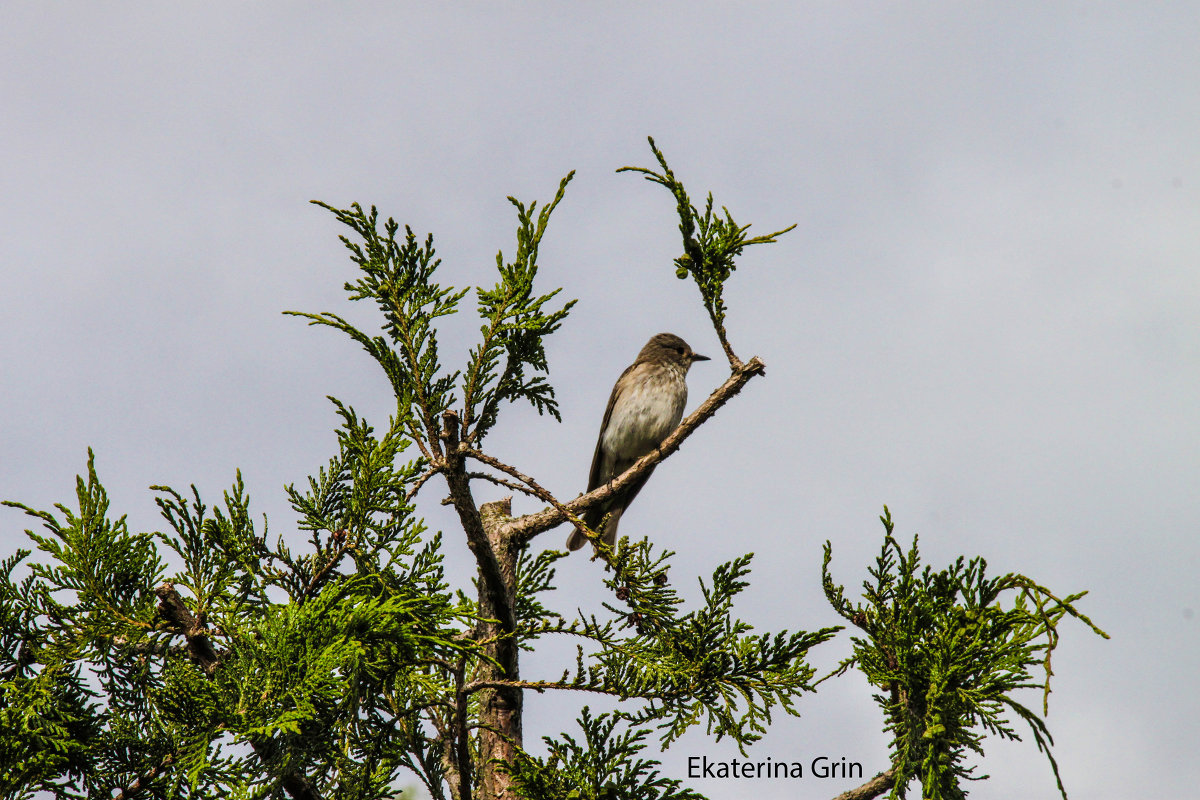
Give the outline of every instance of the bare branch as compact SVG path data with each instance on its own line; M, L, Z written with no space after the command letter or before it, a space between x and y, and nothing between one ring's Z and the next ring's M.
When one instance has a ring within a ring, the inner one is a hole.
M515 639L516 569L520 543L498 534L509 519L511 507L508 499L476 507L464 463L467 447L460 440L459 416L448 410L443 413L442 440L445 454L444 471L454 505L479 569L478 592L479 624L474 635L484 651L483 673L486 677L501 680L515 679L519 674L519 648ZM480 719L487 731L479 738L479 763L511 762L521 745L522 737L521 713L522 701L520 690L512 686L488 689L480 697ZM511 797L511 776L500 771L485 769L475 790L481 798ZM467 796L468 777L460 768L460 795ZM459 702L465 702L466 694L459 694Z
M473 793L473 783L474 767L472 761L468 723L468 706L469 694L464 690L466 654L462 654L454 671L456 692L453 728L457 731L455 762L460 781L459 800L471 800Z
M621 697L629 696L620 692L592 686L576 685L555 681L490 680L475 680L463 687L463 693L470 693L489 688L506 688L529 689L543 694L546 690L583 691Z
M140 776L125 788L118 789L110 800L128 800L140 794L147 788L147 784L161 774L173 761L173 754L168 754L159 765L152 768L144 775Z
M114 647L142 656L188 655L188 649L186 645L171 645L167 639L155 640L141 640L133 643L127 636L119 635L110 638ZM224 657L226 651L218 650L218 658Z
M404 504L409 504L426 482L440 471L440 467L432 467L420 476L416 481L414 485L405 496Z
M472 448L466 448L463 454L467 457L477 460L503 472L509 475L527 486L529 490L523 489L519 490L551 503L556 501L552 494L531 477L489 455ZM480 473L472 473L472 475L479 475L483 477L489 477Z
M893 768L878 774L867 783L838 795L832 800L870 800L892 789L896 781L895 769Z
M512 487L549 503L567 519L577 526L584 527L583 521L567 506L557 499L554 495L539 484L532 478L524 474L512 467L482 452L472 449L468 449L463 453L468 457L478 460L510 475L530 488ZM503 535L509 535L506 530Z
M452 724L451 720L444 720L430 708L426 708L427 716L437 735L431 742L441 751L441 762L444 772L444 777L450 789L450 796L456 800L460 797L460 774L455 756L454 745L454 737L449 729ZM449 714L454 714L452 709Z
M528 487L509 481L502 479L488 473L480 472L469 472L466 476L470 479L481 479L517 492L520 492L533 497L538 497L537 493Z
M711 417L727 402L740 391L753 376L765 374L765 365L757 356L740 367L698 407L653 451L640 459L619 477L596 489L565 504L555 503L554 507L516 518L502 529L501 535L525 542L539 534L555 527L568 519L574 520L587 509L602 503L638 480L653 467L676 451L692 432Z

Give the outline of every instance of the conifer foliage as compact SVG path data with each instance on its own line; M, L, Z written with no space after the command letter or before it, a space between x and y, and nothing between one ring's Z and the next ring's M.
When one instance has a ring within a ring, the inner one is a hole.
M735 614L736 599L750 583L750 555L716 567L689 608L667 577L671 554L644 540L599 547L611 600L592 612L564 611L554 603L555 564L565 552L536 546L535 537L580 516L644 475L766 368L758 358L741 361L727 338L723 291L745 246L771 242L789 229L751 238L727 210L696 209L651 139L659 170L628 168L667 188L676 200L684 249L676 271L694 280L728 359L730 374L657 449L607 485L567 502L481 448L508 403L528 402L541 414L560 417L544 343L573 309L555 290L537 289L539 245L573 175L567 175L547 206L517 202L517 243L511 260L498 253L495 286L474 290L480 337L456 370L445 365L438 339L439 319L459 312L470 290L445 286L433 243L371 209L322 206L350 231L342 239L359 271L346 293L377 306L379 330L366 333L338 314L287 312L347 334L381 367L395 396L395 411L384 424L372 425L343 400L331 398L338 419L337 452L302 485L285 487L297 522L274 539L257 524L240 472L220 502L210 507L197 491L153 486L164 523L162 532L131 532L124 517L113 517L91 451L73 503L48 512L7 501L40 523L27 533L35 547L0 561L0 797L122 798L391 798L416 781L437 800L520 798L683 800L702 797L645 755L648 746L668 746L695 725L744 749L763 735L776 713L798 714L800 700L818 684L807 654L841 630L759 632ZM1072 603L1018 575L986 580L982 560L960 561L945 573L917 572L917 551L901 551L887 516L885 546L859 605L831 580L827 544L824 583L834 610L862 632L839 673L856 667L877 687L893 749L881 773L853 796L903 795L914 778L928 797L961 797L965 751L981 752L984 732L1015 739L1005 711L1027 722L1037 745L1049 755L1050 734L1039 714L1015 702L1012 691L1037 685L1049 691L1050 657L1063 616L1082 618ZM578 732L544 736L544 757L527 750L521 707L527 691L598 694L618 700L616 711L580 714ZM442 535L428 531L415 506L431 480L443 482L465 538L479 571L472 586L450 586L443 568ZM522 671L521 654L556 636L580 643L576 660L551 676ZM472 489L483 480L535 499L540 510L513 517L511 499L479 504ZM1004 593L1016 592L1016 605L1000 609ZM1040 683L1029 670L1044 665Z

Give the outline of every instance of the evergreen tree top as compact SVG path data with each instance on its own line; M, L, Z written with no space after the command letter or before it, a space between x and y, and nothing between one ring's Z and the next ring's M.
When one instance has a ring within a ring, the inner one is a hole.
M610 600L597 610L565 610L555 600L555 564L566 552L531 547L537 537L634 485L766 369L759 358L740 359L725 332L725 289L746 246L773 242L794 226L755 238L710 196L700 211L651 139L657 169L625 167L668 189L675 201L684 253L673 264L680 278L693 278L726 356L730 373L656 449L606 485L570 500L557 498L523 470L484 451L484 441L514 401L560 418L544 343L566 320L575 303L537 286L539 247L573 174L567 174L546 206L516 201L517 241L512 257L496 256L496 284L473 289L480 336L456 369L439 347L438 321L459 312L470 290L445 286L433 242L371 208L321 205L352 231L342 239L360 274L344 286L351 301L370 300L379 314L379 331L364 332L336 313L286 312L342 332L364 349L386 375L397 405L389 420L373 425L335 397L337 451L302 485L285 487L297 525L273 540L256 521L240 472L216 506L198 492L154 486L165 529L138 533L113 515L91 451L73 503L49 512L8 501L41 525L27 532L34 546L0 561L0 797L32 798L45 791L59 797L390 798L415 779L437 800L513 798L700 798L643 754L651 743L667 748L693 727L744 748L761 737L778 714L799 715L803 697L822 683L806 659L813 648L833 641L842 628L761 632L734 612L738 595L750 585L750 554L715 567L690 607L668 577L672 554L646 539L598 547ZM875 688L892 748L879 758L879 774L847 797L904 796L915 778L928 798L957 798L972 775L963 756L982 752L986 734L1018 739L1014 718L1023 721L1059 779L1044 718L1059 624L1070 616L1103 635L1075 606L1082 593L1061 598L1021 574L988 578L984 560L961 558L942 572L922 569L916 545L902 549L885 508L883 547L858 602L832 580L827 543L822 578L832 609L857 631L836 675L857 668ZM605 696L619 702L616 712L581 712L578 735L546 736L544 758L527 750L522 699L526 691ZM421 490L443 479L464 538L478 569L472 586L451 586L443 565L443 534L429 531L416 509ZM520 657L558 636L578 643L576 659L557 674L529 675ZM479 504L471 487L484 480L537 499L543 508L514 518L509 501ZM1035 687L1043 691L1042 714L1019 703L1013 693Z

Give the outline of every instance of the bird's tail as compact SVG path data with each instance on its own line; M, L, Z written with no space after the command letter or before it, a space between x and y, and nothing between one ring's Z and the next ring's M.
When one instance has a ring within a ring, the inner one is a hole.
M589 541L580 528L574 528L571 533L567 541L567 546L570 551L575 551L583 547Z

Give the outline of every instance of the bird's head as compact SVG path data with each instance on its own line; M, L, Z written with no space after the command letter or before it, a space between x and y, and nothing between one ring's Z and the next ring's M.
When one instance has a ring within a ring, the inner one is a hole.
M682 365L684 372L696 361L710 360L709 357L697 354L692 349L683 339L676 335L669 333L659 333L651 338L643 348L638 357L638 361L657 361Z

